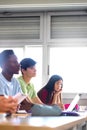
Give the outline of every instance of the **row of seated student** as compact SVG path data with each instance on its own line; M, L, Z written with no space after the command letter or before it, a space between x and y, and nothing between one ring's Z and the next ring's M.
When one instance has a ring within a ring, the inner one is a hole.
M64 105L62 99L62 95L63 79L61 76L57 75L52 75L47 84L36 93L34 86L33 82L32 84L31 81L32 77L35 77L36 75L36 66L35 68L36 63L37 62L30 58L24 58L19 64L17 58L13 50L5 50L0 53L0 64L2 71L0 74L0 100L2 100L0 103L0 111L3 112L8 112L13 113L17 111L17 109L26 109L26 111L30 109L32 106L32 104L44 104L51 105L55 104L59 106L63 111L64 109ZM18 99L14 99L13 96L20 92L27 95L27 98L21 103L20 107L18 107L17 100ZM21 70L21 76L20 76L16 79L14 76L14 74L19 74L19 70ZM5 96L6 94L8 97L7 99Z

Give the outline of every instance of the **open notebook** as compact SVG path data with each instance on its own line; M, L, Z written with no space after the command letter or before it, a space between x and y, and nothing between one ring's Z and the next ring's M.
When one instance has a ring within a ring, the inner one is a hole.
M78 112L73 111L73 110L78 102L82 94L76 94L76 95L69 106L67 110L66 108L66 110L62 111L61 116L79 116Z

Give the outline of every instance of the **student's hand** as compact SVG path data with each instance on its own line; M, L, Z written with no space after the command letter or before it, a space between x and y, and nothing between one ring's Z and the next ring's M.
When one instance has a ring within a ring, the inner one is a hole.
M62 87L60 90L56 91L54 91L54 94L58 96L62 91Z
M64 110L65 110L64 104L62 103L58 103L58 107L59 105L61 109Z
M18 100L14 99L11 97L0 96L0 112L4 112L15 113L17 110L17 105L18 107L17 101Z

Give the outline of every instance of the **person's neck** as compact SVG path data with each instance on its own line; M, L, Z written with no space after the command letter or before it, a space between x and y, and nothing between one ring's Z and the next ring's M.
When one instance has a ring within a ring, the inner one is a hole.
M9 81L11 81L11 79L13 75L8 73L4 71L2 71L2 75Z
M23 75L24 76L22 76L24 80L28 85L30 82L31 78Z

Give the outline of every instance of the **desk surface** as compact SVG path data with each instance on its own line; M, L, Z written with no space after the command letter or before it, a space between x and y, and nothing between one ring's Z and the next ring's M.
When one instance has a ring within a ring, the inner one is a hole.
M65 116L53 117L33 117L29 115L30 116L18 115L14 115L10 117L6 117L6 115L4 114L0 114L0 130L7 130L5 129L14 130L30 130L28 129L35 130L52 130L50 129L57 130L55 129L60 130L60 129L63 130L68 129L75 126L75 125L84 123L87 119L87 113L85 114L84 112L84 115L75 117L76 116L70 117L72 116L67 116L63 117Z

